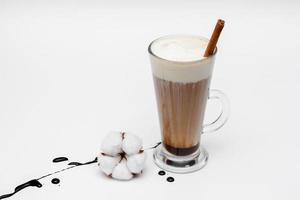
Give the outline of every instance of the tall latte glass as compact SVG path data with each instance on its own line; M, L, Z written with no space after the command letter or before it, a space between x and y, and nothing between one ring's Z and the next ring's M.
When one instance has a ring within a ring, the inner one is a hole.
M150 44L148 49L150 56L158 110L162 139L162 145L155 149L154 154L154 161L160 168L177 173L186 173L198 170L205 166L208 158L208 154L200 144L202 133L212 132L224 125L228 117L229 108L227 99L223 93L217 90L209 90L213 70L214 62L217 51L215 48L214 55L207 57L203 57L204 51L209 40L198 36L176 35L172 35L159 38L155 40ZM207 99L218 99L222 104L222 111L215 121L207 125L203 124L204 117Z

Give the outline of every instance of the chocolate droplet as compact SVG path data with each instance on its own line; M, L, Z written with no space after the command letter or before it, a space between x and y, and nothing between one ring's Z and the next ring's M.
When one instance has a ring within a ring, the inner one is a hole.
M60 182L61 181L57 178L54 178L50 181L54 184L59 184Z
M163 176L167 173L166 172L162 170L158 172L159 175Z
M172 177L168 177L167 180L169 182L174 182L175 179Z

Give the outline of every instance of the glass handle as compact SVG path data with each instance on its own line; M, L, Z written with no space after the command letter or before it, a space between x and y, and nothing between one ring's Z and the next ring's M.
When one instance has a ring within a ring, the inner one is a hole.
M220 101L222 106L222 109L218 117L213 122L206 124L203 125L203 129L202 134L205 133L209 133L214 132L221 128L227 121L229 116L229 109L230 111L229 101L225 94L223 92L214 89L209 91L209 95L208 99L216 99Z

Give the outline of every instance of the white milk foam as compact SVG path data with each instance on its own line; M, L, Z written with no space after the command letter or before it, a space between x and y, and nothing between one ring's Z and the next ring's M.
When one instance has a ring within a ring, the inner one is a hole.
M192 82L196 82L209 77L212 72L214 61L214 56L209 57L207 58L203 57L208 41L207 39L197 36L175 35L160 38L154 41L150 46L150 50L154 56L151 56L152 70L154 75L159 78L170 81L187 83Z

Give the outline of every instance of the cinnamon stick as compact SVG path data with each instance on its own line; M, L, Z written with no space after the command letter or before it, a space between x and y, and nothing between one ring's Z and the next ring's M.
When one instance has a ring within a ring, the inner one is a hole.
M220 18L217 22L213 32L206 48L204 55L204 57L207 57L213 54L217 43L220 35L225 23L225 21L221 19Z

